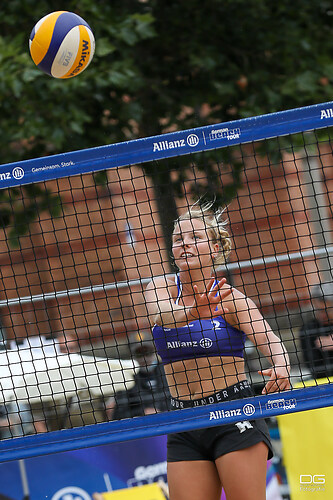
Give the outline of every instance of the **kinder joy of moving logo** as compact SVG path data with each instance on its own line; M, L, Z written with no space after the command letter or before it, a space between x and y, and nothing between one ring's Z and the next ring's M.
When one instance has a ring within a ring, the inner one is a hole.
M199 143L199 137L195 134L191 134L186 137L186 139L182 139L171 141L165 140L153 143L153 152L180 148L188 146L193 147L197 146Z

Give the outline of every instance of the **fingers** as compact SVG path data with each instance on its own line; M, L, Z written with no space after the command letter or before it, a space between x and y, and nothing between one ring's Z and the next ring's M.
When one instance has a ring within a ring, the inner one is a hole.
M214 317L222 316L230 312L229 308L220 306L217 310L211 312L211 315Z
M216 280L216 278L212 277L209 283L208 287L209 291L212 287L214 284L214 286L213 289L213 290L216 294L216 289L220 290L227 282L226 278L223 278L216 283L215 282Z
M216 292L216 288L219 284L219 281L217 284L213 284L215 283L215 279L216 278L212 277L211 278L207 285L206 289L205 294L209 294L212 293L213 290L215 294Z
M274 380L270 380L266 385L262 391L262 394L266 394L280 392L290 389L290 384L288 379L276 379Z
M272 369L270 368L268 369L262 370L258 370L258 373L264 376L271 376L272 372Z
M213 286L213 284L215 289L216 285L214 285L215 281L215 278L213 277L212 276L207 286L207 291L211 291L211 290Z
M222 290L223 287L227 282L226 278L223 278L216 283L212 288L210 287L214 284L215 280L216 279L212 278L209 283L208 288L210 295L211 295L215 298L216 297L221 300L225 299L225 298L231 294L233 290L232 287L227 288L224 290ZM213 280L213 282L211 286L210 285Z
M215 284L216 278L212 277L208 283L206 289L204 293L199 292L198 286L193 284L193 289L195 297L195 304L200 310L200 316L205 317L203 316L215 317L226 314L230 312L229 308L224 306L223 301L234 291L231 287L221 290L227 281L224 277ZM219 308L215 311L216 306Z
M219 293L219 297L222 301L223 300L227 297L232 294L233 290L234 289L230 288L229 289L222 291L220 289Z
M216 279L215 277L211 277L211 278L207 285L205 294L206 293L210 293L215 295L217 291L217 289L220 290L227 282L226 278L223 278L216 283L215 284ZM198 288L197 285L193 285L193 288L196 293L198 292ZM224 292L229 294L232 289L231 288Z
M216 286L220 288L227 282L226 278L222 278L216 283L215 288ZM213 283L215 282L216 278L214 277L212 277Z
M288 376L280 375L276 374L274 369L268 369L264 370L259 370L258 373L264 376L269 376L270 379L262 390L262 394L266 394L284 391L290 389L290 382Z

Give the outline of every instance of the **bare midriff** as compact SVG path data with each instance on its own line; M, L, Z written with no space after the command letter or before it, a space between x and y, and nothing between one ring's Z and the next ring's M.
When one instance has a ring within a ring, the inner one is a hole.
M246 379L244 362L243 358L238 357L220 356L213 356L215 357L189 359L166 364L164 367L170 391L171 397L179 399L190 400L211 395Z

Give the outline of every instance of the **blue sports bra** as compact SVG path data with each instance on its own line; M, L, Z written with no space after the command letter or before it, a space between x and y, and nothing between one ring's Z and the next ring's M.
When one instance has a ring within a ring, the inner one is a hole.
M163 364L189 359L201 357L224 356L244 357L245 333L228 324L222 316L218 316L210 320L195 320L184 326L173 328L165 328L161 326L154 325L152 332L157 351L162 360ZM179 276L177 274L176 279L178 290L177 298L175 304L178 304L182 292L182 288Z

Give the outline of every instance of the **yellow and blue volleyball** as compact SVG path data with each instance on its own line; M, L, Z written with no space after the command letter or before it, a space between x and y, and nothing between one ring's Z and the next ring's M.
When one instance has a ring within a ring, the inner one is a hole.
M85 70L93 58L95 47L95 43L94 36L91 29L84 19L74 13L65 11L56 11L45 16L36 23L31 33L29 41L30 54L35 64L43 71L53 77L64 79L73 77L81 73Z

